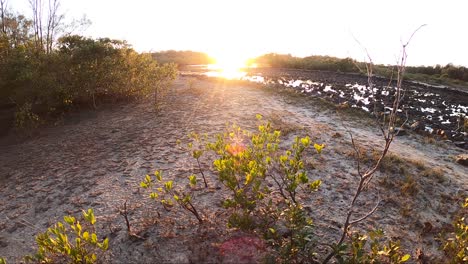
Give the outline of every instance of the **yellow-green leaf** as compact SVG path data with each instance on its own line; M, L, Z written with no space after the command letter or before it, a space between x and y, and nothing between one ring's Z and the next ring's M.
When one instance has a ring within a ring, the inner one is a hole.
M108 249L109 241L107 237L106 240L105 238L102 244L102 247L101 248L105 251Z
M405 262L409 260L411 256L408 254L404 255L401 259L401 262Z
M70 225L74 224L75 220L75 218L71 216L64 216L64 221Z
M157 170L158 171L155 171L154 175L155 175L157 180L160 181L162 181L162 175L161 171Z
M193 186L195 186L197 182L197 179L195 175L190 175L192 176L189 176L190 185Z
M311 182L309 186L312 191L316 191L320 186L322 182L320 181L322 180L316 180L312 182L312 184Z
M320 145L316 143L314 143L314 147L316 150L318 154L320 154L325 145L326 144L322 144Z
M173 181L167 181L165 184L165 189L168 191L172 190L173 185Z
M247 185L252 182L253 178L252 174L251 173L247 173L246 176L245 185Z
M307 136L308 137L301 138L301 141L302 145L306 147L309 146L310 142L310 138Z

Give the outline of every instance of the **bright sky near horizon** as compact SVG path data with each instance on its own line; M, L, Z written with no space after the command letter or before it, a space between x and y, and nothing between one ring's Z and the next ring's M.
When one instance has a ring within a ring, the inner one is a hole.
M360 60L366 60L366 54L362 47L366 47L375 63L395 64L401 48L401 43L407 41L414 30L423 24L428 24L413 37L408 50L408 65L431 65L452 63L456 65L468 66L468 35L466 31L468 24L468 1L460 0L394 0L390 1L366 0L290 0L286 1L268 0L171 0L166 1L134 0L130 1L116 0L61 0L61 8L68 18L80 18L85 14L93 24L81 34L93 37L107 37L127 40L137 51L184 50L202 51L216 57L227 55L246 58L272 52L301 56L318 55L327 55L341 57L350 57ZM27 0L9 0L9 7L30 16ZM362 45L357 43L356 38Z

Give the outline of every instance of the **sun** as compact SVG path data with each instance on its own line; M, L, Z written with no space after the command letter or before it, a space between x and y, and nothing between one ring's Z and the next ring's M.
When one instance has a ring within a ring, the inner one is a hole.
M210 65L209 64L209 68L214 71L212 76L222 77L228 79L239 79L247 74L243 71L247 66L247 60L237 54L233 53L227 54L229 53L225 53L214 56L215 63Z

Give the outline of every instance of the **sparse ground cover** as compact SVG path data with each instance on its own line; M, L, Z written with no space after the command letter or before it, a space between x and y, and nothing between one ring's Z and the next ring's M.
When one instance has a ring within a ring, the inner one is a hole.
M259 261L270 253L271 247L257 234L226 227L229 215L219 202L227 197L227 191L210 168L214 165L207 156L200 157L200 165L184 147L190 140L186 137L193 132L212 136L225 130L227 123L233 123L249 131L255 131L258 125L257 114L270 121L273 128L283 131L281 148L292 144L294 137L310 137L311 141L326 145L318 157L313 148L305 153L305 167L311 179L319 179L323 182L317 192L300 191L297 195L309 217L313 220L313 237L320 242L317 247L318 259L322 259L330 244L337 240L357 181L355 153L349 139L349 131L353 134L364 160L370 162L382 146L380 133L369 118L359 114L342 113L339 108L321 100L305 97L292 90L235 82L178 77L164 109L156 114L150 102L123 104L96 111L78 113L66 120L64 125L42 129L34 138L14 144L5 143L11 138L3 138L0 156L0 210L3 216L0 220L0 254L12 263L20 261L22 256L33 252L34 236L62 219L63 215L79 216L82 210L93 208L96 216L99 239L109 238L108 258L117 263L161 261L170 263L229 262L233 263ZM448 143L427 144L421 136L409 133L396 139L369 189L363 193L359 205L370 210L379 198L383 200L377 212L352 229L363 233L380 228L385 230L385 236L400 241L405 251L413 256L412 263L419 258L437 262L444 260L437 239L441 232L452 232L451 223L460 211L459 206L468 194L468 169L454 162L454 158L465 151ZM148 193L139 185L146 175L161 169L165 180L173 181L175 185L189 188L188 176L195 174L201 181L200 166L204 171L210 187L193 189L193 202L203 219L202 224L191 214L175 208L164 209L148 198ZM124 214L127 218L132 229L128 232Z

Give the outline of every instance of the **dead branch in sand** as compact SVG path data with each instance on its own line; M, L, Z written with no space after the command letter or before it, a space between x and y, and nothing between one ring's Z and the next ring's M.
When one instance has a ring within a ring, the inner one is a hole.
M349 207L343 226L343 229L340 238L337 243L333 246L333 250L324 259L323 263L328 263L337 253L336 249L341 247L349 232L351 226L364 220L376 212L381 201L380 196L372 210L362 214L359 218L352 219L353 215L360 211L356 209L356 203L364 188L369 185L375 173L388 152L391 144L408 119L407 114L405 121L399 125L399 129L396 128L398 121L398 114L402 110L402 103L406 91L402 88L404 74L405 74L407 54L406 49L415 33L426 25L420 25L412 34L406 43L402 43L401 57L397 63L397 69L396 84L392 106L389 112L385 114L385 108L381 117L376 113L377 107L374 100L374 113L375 119L379 128L382 133L384 141L382 152L374 164L364 171L362 170L360 153L357 145L351 132L348 130L351 140L352 146L356 154L357 164L357 171L359 178L359 183ZM374 89L372 80L373 76L373 62L366 48L365 51L369 60L366 65L369 88L374 96ZM391 78L388 85L391 85L392 81Z

